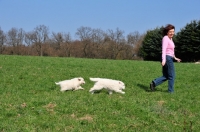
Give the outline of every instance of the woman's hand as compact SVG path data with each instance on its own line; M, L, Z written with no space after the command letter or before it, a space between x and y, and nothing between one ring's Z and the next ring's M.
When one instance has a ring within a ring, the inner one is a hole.
M174 57L174 59L178 62L182 61L181 60L181 59Z
M166 62L167 61L162 61L161 65L164 66Z

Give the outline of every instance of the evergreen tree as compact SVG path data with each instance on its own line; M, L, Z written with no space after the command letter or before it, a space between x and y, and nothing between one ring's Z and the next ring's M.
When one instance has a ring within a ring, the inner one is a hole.
M163 36L162 31L163 31L163 27L159 28L155 28L157 29L147 31L147 32L142 43L142 47L140 49L140 56L142 56L144 60L159 61L161 60L162 46L162 40Z
M187 62L191 62L200 60L200 21L197 21L195 20L188 24L177 33L176 38L176 56L178 56L183 61Z

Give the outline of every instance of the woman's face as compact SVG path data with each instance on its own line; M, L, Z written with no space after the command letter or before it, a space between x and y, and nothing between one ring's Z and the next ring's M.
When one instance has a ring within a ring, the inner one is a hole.
M174 29L172 29L168 31L167 35L170 39L171 38L174 36Z

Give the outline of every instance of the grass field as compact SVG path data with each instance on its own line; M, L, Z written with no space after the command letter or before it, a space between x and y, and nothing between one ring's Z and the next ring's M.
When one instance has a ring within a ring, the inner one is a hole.
M161 76L161 66L159 62L147 61L116 60L96 59L72 58L43 57L19 56L12 56L0 55L0 132L7 132L18 131L23 132L48 132L52 131L85 132L127 132L131 131L152 132L187 132L192 131L196 132L200 130L200 65L191 63L175 63L176 73L175 90L175 94L168 94L167 89L167 82L157 87L157 92L149 92L149 83L155 78ZM88 92L94 83L89 80L89 77L95 77L110 78L123 81L126 85L125 94L114 93L110 96L105 89L92 95ZM61 92L59 86L55 85L56 81L74 78L79 76L83 77L87 83L83 86L85 90Z

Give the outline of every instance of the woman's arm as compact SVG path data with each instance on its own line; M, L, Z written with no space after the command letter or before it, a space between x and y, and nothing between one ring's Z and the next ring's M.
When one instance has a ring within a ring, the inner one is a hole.
M167 37L163 37L162 42L162 63L161 63L163 67L165 65L166 61L166 50L168 45L168 41Z
M180 60L182 59L176 58L175 54L174 56L174 59L178 62L182 61Z

